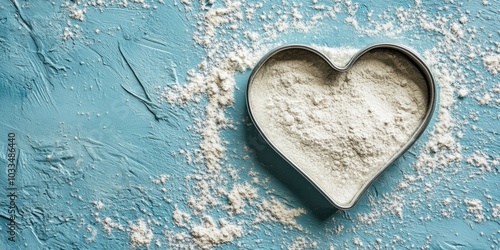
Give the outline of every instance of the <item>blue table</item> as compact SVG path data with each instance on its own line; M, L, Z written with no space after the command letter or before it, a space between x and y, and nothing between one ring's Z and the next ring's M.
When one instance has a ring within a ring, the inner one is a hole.
M302 2L277 1L229 3L209 1L103 1L4 1L0 1L0 165L1 249L112 249L141 248L158 249L200 247L263 249L295 248L342 249L369 248L500 249L499 136L500 83L498 77L500 54L499 1L461 2L394 1L389 3L315 0ZM423 56L433 71L440 89L438 109L430 126L416 144L379 178L355 207L348 211L335 211L326 205L317 192L266 145L249 120L245 104L245 89L252 63L272 47L293 43L337 47L361 48L377 42L398 43L412 48ZM241 200L240 211L234 209L230 194L239 187L255 195ZM223 97L235 97L224 105L218 102ZM185 94L188 102L180 103L180 94ZM178 93L177 98L167 99L168 93ZM229 81L227 86L213 83ZM185 87L194 82L192 90Z

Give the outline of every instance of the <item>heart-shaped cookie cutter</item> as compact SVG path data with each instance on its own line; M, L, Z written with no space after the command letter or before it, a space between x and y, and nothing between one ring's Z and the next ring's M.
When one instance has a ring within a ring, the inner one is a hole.
M356 204L371 185L383 172L411 147L422 134L429 124L435 109L436 103L436 85L432 74L430 70L423 60L414 52L410 49L400 45L389 43L379 43L367 47L361 50L354 55L345 66L341 67L336 65L323 53L307 45L294 44L278 47L267 53L255 66L249 78L246 91L246 103L249 115L253 123L263 138L271 148L291 165L319 191L332 205L338 209L345 210L352 208ZM296 164L285 156L267 137L253 115L252 106L249 99L250 88L257 73L265 63L278 53L290 50L303 50L311 52L317 55L330 65L330 67L339 72L343 72L348 71L357 60L365 54L376 49L385 49L399 52L406 56L419 69L427 84L427 109L422 122L405 145L381 168L367 181L350 202L346 204L339 204L331 197L316 183Z

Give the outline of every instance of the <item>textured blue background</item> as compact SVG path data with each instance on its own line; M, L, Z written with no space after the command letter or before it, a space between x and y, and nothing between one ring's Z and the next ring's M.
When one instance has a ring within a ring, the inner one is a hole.
M5 186L7 159L3 152L0 156L0 223L0 249L129 248L127 232L116 231L108 236L95 221L96 213L102 218L108 216L125 225L139 218L157 219L161 225L152 226L156 238L164 242L160 248L165 248L164 231L186 231L172 222L173 204L185 205L186 194L192 193L190 183L183 178L196 170L178 153L179 149L197 150L201 135L186 131L196 118L203 117L203 100L198 104L185 107L171 106L161 100L158 88L184 82L188 70L196 67L205 55L204 49L193 42L192 35L196 28L197 3L187 14L180 3L153 4L158 9L143 9L137 5L126 7L87 8L84 22L70 20L79 26L78 38L63 41L61 35L68 19L61 2L0 0L0 152L7 151L7 133L16 132L19 160L17 175L19 217L18 242L7 242L7 202ZM247 117L244 93L249 70L236 75L235 105L226 112L235 121L236 129L222 131L223 138L229 142L226 164L236 167L241 178L240 182L251 181L248 171L252 170L270 180L259 188L259 196L264 197L270 193L281 198L291 207L304 207L309 212L296 220L305 231L292 230L276 222L263 223L257 230L245 225L244 230L255 231L219 248L235 249L237 242L244 248L284 248L299 236L318 243L318 248L372 248L376 246L401 248L462 249L500 249L499 218L491 218L492 208L500 202L498 167L476 176L477 169L463 161L449 169L440 170L425 176L414 192L399 191L397 186L406 175L415 175L414 164L427 139L435 121L414 147L385 172L353 209L324 217L314 202L315 191L286 168L257 135ZM290 32L279 34L268 47L291 43L316 44L334 47L345 46L360 48L378 42L393 42L409 46L421 53L436 46L442 37L438 32L422 30L418 26L394 36L380 35L366 36L344 21L348 11L342 10L335 19L326 19L306 32ZM453 114L465 135L461 143L465 157L480 149L491 159L498 157L499 105L480 106L472 95L457 101ZM494 47L499 41L499 1L490 1L489 5L467 1L457 4L448 1L424 2L421 8L431 16L445 17L449 14L455 18L469 10L467 27L476 29L476 45ZM372 224L360 223L357 216L381 209L382 204L370 203L369 199L379 200L396 192L404 195L404 213L402 218L389 213L383 215ZM389 10L415 4L407 1L377 2L360 0L356 17L361 27L368 12L373 11L375 17ZM466 62L471 64L470 74L465 76L473 85L478 78L486 82L477 93L499 84L498 78L487 72L480 57ZM477 224L467 213L467 207L461 200L475 198L482 201L486 221ZM447 196L457 201L452 218L442 217L443 201ZM243 21L244 29L255 31L264 35L257 21ZM150 181L166 173L171 176L165 185L159 186ZM96 212L91 202L99 200L107 206ZM269 1L258 12L271 12L270 5L281 5ZM256 150L243 160L247 143ZM87 225L99 232L91 243L86 242L92 236ZM239 215L240 220L252 221L253 213ZM224 212L214 209L210 215L224 217ZM424 193L425 184L432 184L432 191ZM364 242L363 246L353 244L354 237ZM339 225L344 228L338 235L334 231ZM312 15L316 10L306 9L305 14Z

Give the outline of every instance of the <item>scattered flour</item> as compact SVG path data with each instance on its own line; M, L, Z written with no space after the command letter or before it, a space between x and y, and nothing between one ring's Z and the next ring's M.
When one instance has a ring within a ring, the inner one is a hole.
M65 41L75 37L77 33L75 30L71 29L71 27L65 27L63 31L63 35L62 36L63 40L65 40Z
M183 212L178 209L177 205L174 206L173 218L175 223L180 227L186 227L190 221L191 216L190 215L190 214Z
M96 202L91 202L94 207L98 210L101 210L104 206L104 204L100 201L94 201Z
M203 218L204 222L202 225L194 226L191 230L191 234L194 238L194 242L202 249L208 249L223 243L232 242L235 238L243 237L243 230L241 226L237 225L233 225L228 223L224 220L220 220L219 223L215 223L213 219L209 216L206 216Z
M147 223L141 218L142 219L139 219L135 225L133 222L129 222L128 228L127 231L129 235L132 246L136 246L140 247L141 246L148 247L151 243L153 239L154 235L152 229L150 229Z
M458 91L458 96L461 98L463 98L467 96L469 92L466 88L463 88Z
M117 229L121 231L125 231L124 230L123 226L115 222L109 217L105 217L103 220L99 219L97 219L97 222L101 224L104 231L109 235L112 231L113 229Z
M500 219L500 204L496 204L492 209L492 217L498 219Z
M90 234L90 235L86 240L87 244L88 243L94 242L97 235L97 229L94 228L90 226L87 226L87 232L91 233Z
M153 179L152 181L153 183L158 185L161 184L165 184L168 179L169 179L169 175L165 174L161 174L157 179Z
M287 246L287 249L290 250L299 250L312 249L316 249L317 247L317 242L309 240L304 237L298 237L292 241L291 245Z
M465 199L464 202L465 203L467 207L467 211L469 214L469 215L474 217L475 218L474 221L478 223L484 221L484 216L482 202L478 199Z
M478 98L478 101L480 105L486 105L490 103L492 99L491 95L487 93L485 94L480 98Z
M490 54L492 55L485 56L483 59L484 66L485 66L490 73L496 76L499 71L500 73L500 54Z
M86 11L85 9L80 9L75 8L71 9L70 17L76 20L82 21L84 20L84 16Z
M254 222L259 223L267 221L275 221L279 222L284 225L289 227L299 229L299 230L303 228L296 222L295 218L307 212L301 208L293 209L295 208L289 208L284 204L277 200L272 197L269 201L263 200L261 204L257 205L257 206L261 212L256 217Z
M363 241L359 238L355 237L357 238L353 238L353 244L360 247L363 247L364 245Z
M385 194L377 199L371 197L369 198L370 204L372 208L371 212L364 214L358 214L357 217L358 221L362 224L372 225L380 220L380 218L390 215L394 216L400 219L403 219L404 195L395 194L389 195L390 194Z
M79 21L83 22L87 13L88 9L96 9L102 12L106 10L106 8L113 8L116 6L123 8L127 8L134 9L139 6L143 9L157 8L156 0L151 0L146 3L147 0L90 0L86 1L72 0L67 0L59 6L67 10L67 15L70 19ZM73 31L72 33L68 28L64 28L62 36L64 41L75 38L78 35ZM99 29L95 29L96 33L98 33ZM160 0L159 3L162 3L163 0Z
M246 200L250 201L256 198L257 198L257 190L250 185L249 184L246 184L242 185L235 185L231 191L228 196L228 203L230 207L230 209L233 213L238 214L244 213L245 201Z
M461 136L456 132L463 124L457 116L456 105L459 101L455 96L462 98L470 95L487 104L500 104L500 99L493 100L500 91L487 93L492 99L484 98L483 88L487 79L466 79L469 74L481 76L482 72L471 70L468 65L479 60L492 75L500 73L498 51L494 52L485 46L476 27L468 26L469 20L477 18L468 11L451 12L445 7L439 7L434 14L422 8L422 0L416 0L414 6L369 10L365 15L359 5L350 1L328 1L314 0L308 4L280 2L276 5L268 2L254 3L226 1L222 2L181 0L173 3L185 12L187 18L194 21L194 40L205 49L207 56L202 58L198 67L187 72L187 83L171 88L164 88L163 96L170 104L186 106L188 102L203 103L201 96L206 96L205 115L197 121L195 131L202 135L200 150L185 153L187 162L192 166L203 162L205 168L198 171L207 178L190 178L193 189L187 190L185 202L192 211L179 211L176 207L172 215L175 225L190 232L183 232L173 229L165 234L170 248L192 248L193 240L200 248L209 248L232 241L250 232L247 228L255 227L254 223L273 221L281 223L287 227L299 227L295 219L306 211L293 204L286 206L276 199L280 195L273 191L266 192L272 198L261 201L253 196L255 189L260 189L261 181L254 181L246 193L237 188L239 183L229 184L221 169L231 169L225 160L228 143L221 137L221 131L232 128L233 121L227 117L226 110L232 107L234 101L235 73L251 68L263 52L279 44L281 40L277 38L283 33L297 31L304 33L322 26L322 20L335 19L348 15L343 21L353 27L354 33L387 37L403 36L417 41L431 33L437 44L424 53L426 61L433 70L440 87L440 104L436 123L423 150L412 153L419 157L412 176L401 181L397 191L378 197L369 197L371 212L357 215L360 224L368 224L370 235L372 226L382 219L402 218L405 206L415 210L427 205L429 198L423 197L416 201L404 200L404 193L433 189L426 179L433 173L438 175L440 180L448 180L447 174L463 170L460 166L464 159L480 169L488 169L483 163L484 153L478 152L465 156L460 143ZM68 20L87 21L92 17L90 8L106 12L106 7L134 8L139 7L147 9L165 1L125 1L91 0L87 1L66 1L67 26L62 30L62 39L66 41L77 38L84 31ZM108 234L114 228L128 232L131 244L135 246L149 246L153 239L153 229L141 218L136 224L130 223L127 230L108 217L97 220ZM483 220L482 204L479 200L469 199L464 201L470 214ZM208 215L222 207L227 209L231 223L224 220L216 224ZM363 232L367 227L357 226L353 229L335 224L335 233L340 236ZM444 202L444 218L453 218L453 199L447 197ZM255 222L239 218L253 211L256 206L260 211ZM307 246L302 240L290 240L285 236L286 246ZM492 218L500 219L500 204L492 208ZM254 28L250 31L241 24L243 20L250 20ZM110 207L95 203L93 207L103 213ZM207 219L203 225L191 224L200 216ZM272 5L273 11L261 11L262 7ZM161 176L151 181L157 184L163 184ZM94 229L89 228L93 240L98 232ZM498 159L490 160L492 166L498 165ZM96 27L91 30L100 33L103 27ZM336 58L345 53L333 52ZM390 236L383 233L379 236L384 239ZM226 38L228 31L232 34L230 38ZM312 14L306 8L316 10ZM347 57L339 65L348 61ZM483 171L490 174L495 171ZM430 243L430 236L425 239ZM482 18L478 12L477 17Z
M493 163L489 161L488 156L483 153L479 152L476 152L466 160L467 163L480 169L482 172L487 171L492 171L494 165Z
M389 51L375 51L367 53L357 61L349 71L342 73L334 70L318 56L310 52L302 50L280 52L267 62L254 77L249 89L249 104L256 122L266 136L274 145L280 151L326 192L330 199L342 206L349 204L353 199L378 172L407 142L420 125L427 110L427 88L425 80L417 68L401 54ZM350 50L336 49L337 52Z
M419 8L423 5L420 0L412 6L378 14L371 9L368 14L369 25L357 25L356 5L341 1L330 3L314 0L311 7L318 11L312 16L301 14L303 6L288 7L279 5L280 13L258 12L266 3L240 5L243 19L263 22L261 28L249 31L240 27L240 14L229 4L220 8L214 8L217 15L216 19L227 19L215 22L207 15L198 16L200 33L194 36L206 50L208 57L200 63L199 67L188 72L187 85L165 89L163 94L169 103L183 105L191 101L198 103L201 95L207 95L210 104L206 105L207 115L199 126L199 133L204 134L203 141L213 135L212 144L202 141L202 158L215 159L206 162L208 171L217 175L218 167L226 153L224 141L218 138L221 130L228 128L231 121L223 116L224 110L231 105L217 104L217 99L221 98L221 104L235 101L227 97L233 95L233 89L226 87L229 91L220 90L221 83L217 74L222 71L222 78L230 81L238 70L248 68L267 50L275 46L267 47L265 44L279 36L282 30L306 32L306 28L300 27L300 23L313 27L326 19L336 19L338 13L349 12L350 23L360 33L370 35L397 36L408 30L416 35L415 30L421 29L441 36L435 46L424 53L426 61L433 70L440 88L440 100L437 121L422 152L417 153L418 160L414 177L401 183L401 191L370 199L371 212L359 216L361 224L374 224L389 215L402 220L405 204L415 209L426 202L426 198L416 201L404 201L404 192L418 192L421 185L429 174L444 169L454 169L464 158L459 141L461 137L455 136L457 125L453 110L457 101L454 96L464 97L477 94L477 89L467 84L465 76L467 71L466 66L457 66L445 56L452 54L458 58L467 58L471 60L481 54L481 50L458 43L474 36L474 30L465 26L470 20L469 13L461 13L457 16L448 16L432 15ZM235 68L228 67L225 62L230 53L238 53L245 50L240 60L247 63ZM241 31L243 39L230 41L220 36L230 26L239 28L232 30L235 34ZM334 52L332 59L346 54L344 62L336 62L341 65L348 61L352 52L346 53ZM204 188L202 195L208 194L217 200L217 193ZM453 205L446 205L446 216L453 217ZM337 225L338 233L353 232L341 225ZM263 221L277 220L268 211ZM210 125L214 120L223 125L215 127ZM213 39L209 44L205 38L207 34ZM457 60L458 65L468 65L462 60ZM212 95L215 93L223 93L222 98ZM231 191L219 193L229 197ZM195 204L203 198L190 200ZM263 205L259 205L262 211L266 211ZM243 211L253 208L244 206ZM327 54L321 47L315 47ZM470 44L478 43L469 39ZM261 35L257 40L256 32ZM212 147L219 150L208 150ZM246 38L252 42L247 44ZM230 212L234 213L231 207Z

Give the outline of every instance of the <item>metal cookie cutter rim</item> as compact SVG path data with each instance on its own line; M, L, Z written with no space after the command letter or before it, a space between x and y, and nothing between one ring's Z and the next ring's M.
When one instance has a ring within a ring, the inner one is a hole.
M246 93L246 103L249 115L253 123L261 135L272 149L291 165L319 191L334 207L342 210L346 210L354 207L367 190L372 184L382 173L411 147L423 133L428 126L432 118L436 104L436 86L433 75L428 67L425 63L417 54L407 47L391 43L378 43L367 47L361 50L354 55L345 66L340 67L332 63L326 55L315 49L306 45L298 44L285 45L274 49L267 53L256 65L252 71L247 84ZM393 156L390 160L373 175L373 177L360 188L352 200L346 204L339 204L331 197L300 168L299 166L289 159L274 146L262 130L253 116L249 98L250 87L256 74L265 63L276 54L290 49L302 49L316 54L326 61L334 70L341 72L348 71L358 59L366 53L375 49L388 49L400 52L409 58L421 72L425 79L427 84L427 110L423 119L419 126L405 145L397 152Z

